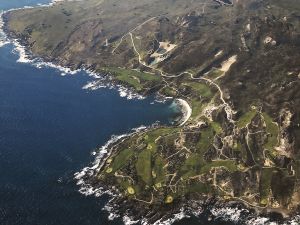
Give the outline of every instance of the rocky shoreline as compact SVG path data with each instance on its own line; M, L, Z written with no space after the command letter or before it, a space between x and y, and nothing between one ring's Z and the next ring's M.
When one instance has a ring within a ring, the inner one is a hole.
M80 178L84 183L93 187L94 191L83 192L84 194L91 195L98 197L109 194L110 198L105 208L110 214L111 219L112 218L122 217L126 225L136 221L144 225L151 224L157 225L164 224L170 224L183 218L188 218L193 216L197 218L201 218L201 222L222 221L226 221L230 223L237 223L241 225L253 225L251 224L264 225L269 224L275 225L282 224L286 225L299 223L300 219L296 214L286 217L279 211L271 209L268 209L261 211L256 208L251 208L239 201L225 201L215 196L208 197L208 196L199 198L199 195L186 197L170 205L166 205L163 207L160 205L150 205L148 206L141 202L124 197L114 186L113 184L99 182L95 175L87 174L85 176Z
M64 61L57 61L56 59L50 58L46 56L34 55L30 50L30 46L27 41L26 37L16 35L16 34L10 31L6 25L8 20L5 12L0 15L3 21L3 25L2 29L6 36L9 41L5 42L5 44L12 43L14 44L19 53L20 57L19 61L25 63L30 63L38 67L52 67L62 72L62 75L69 74L74 74L82 70L83 70L92 77L96 79L90 83L86 84L82 89L89 89L94 90L103 87L116 88L120 93L121 97L127 97L128 99L132 99L136 98L138 99L142 99L156 91L152 90L145 92L142 91L138 92L127 84L118 80L114 79L111 73L103 71L99 72L94 70L94 66L87 66L80 64L70 64ZM163 95L157 100L164 100Z
M109 212L112 219L121 217L126 225L132 224L134 220L140 222L144 225L151 224L157 225L164 224L170 224L183 218L188 218L192 216L197 218L201 218L201 222L224 221L235 223L242 225L264 225L268 224L273 225L292 225L300 222L300 218L297 212L287 214L280 210L269 208L260 209L256 207L252 207L238 200L225 200L216 196L210 196L194 194L188 196L184 196L180 199L178 199L171 204L163 205L148 205L144 203L125 196L114 186L114 182L103 182L98 179L98 175L104 170L105 163L120 144L134 135L141 133L145 133L154 128L159 128L159 125L154 125L150 127L142 127L137 129L132 133L114 137L105 145L99 149L98 156L93 165L84 169L80 172L75 174L75 178L80 187L80 192L85 195L92 195L99 197L106 195L110 196L109 201L104 208Z
M78 183L81 187L80 191L84 194L99 196L109 193L112 197L107 206L113 208L117 214L132 221L138 220L142 220L144 224L153 224L172 220L175 214L203 216L208 220L214 220L222 217L231 221L241 224L263 224L252 222L260 218L265 223L274 221L280 224L292 224L292 220L297 217L297 213L294 211L287 215L280 208L276 210L266 207L251 207L233 198L228 200L212 195L205 195L195 194L183 195L178 198L171 204L149 204L145 203L121 194L117 189L114 182L104 181L98 179L99 174L103 171L103 166L108 158L112 153L117 145L121 144L125 140L130 138L135 134L148 131L155 127L152 127L147 129L143 128L136 131L131 134L113 138L107 145L100 149L95 162L91 167L85 168L82 172L75 174ZM9 19L5 13L2 17L4 22L4 29L9 39L14 40L23 50L23 58L32 61L38 59L37 61L48 62L54 67L67 68L67 72L80 70L95 71L95 65L86 66L81 62L72 64L65 60L59 60L43 55L36 56L30 52L30 45L26 36L17 34L10 31L6 25ZM137 91L127 84L126 82L114 79L110 72L102 74L104 75L98 80L86 88L96 88L102 85L105 86L110 85L120 87L127 87L124 92L137 93L137 95L131 94L127 96L139 96L144 97L156 92L157 88ZM183 100L179 103L183 116L179 124L184 125L191 116L191 107ZM190 94L192 89L183 88L183 92ZM200 133L197 127L190 133ZM230 131L226 130L228 136L223 139L231 137ZM245 128L249 129L250 121ZM224 142L220 137L219 143ZM222 118L222 112L218 115ZM189 139L194 140L193 135ZM230 214L228 219L226 213ZM219 124L213 124L215 127ZM224 149L229 152L230 149ZM181 97L181 93L180 95L175 97ZM95 76L100 76L96 73ZM219 161L225 161L224 159Z

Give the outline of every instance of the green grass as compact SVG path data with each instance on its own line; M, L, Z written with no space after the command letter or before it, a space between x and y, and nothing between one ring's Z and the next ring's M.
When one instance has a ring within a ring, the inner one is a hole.
M127 84L135 89L135 90L140 91L144 88L144 84L147 82L158 82L162 79L158 76L153 74L146 73L128 69L118 68L111 67L108 67L103 69L103 70L111 73L114 75L114 78Z
M238 169L236 164L235 161L231 160L221 160L217 161L213 161L206 164L201 168L200 173L200 174L207 173L213 168L221 167L225 167L228 171L233 172L238 170L236 169Z
M193 94L201 96L207 98L212 98L214 94L209 86L206 84L194 81L195 82L190 81L192 82L187 82L183 84L190 87L191 87L193 91Z
M272 119L267 113L263 113L264 120L266 124L266 130L269 135L268 138L266 145L265 143L265 148L266 148L273 153L274 153L274 149L277 145L278 143L278 139L279 129L278 125L274 123Z
M207 162L203 160L203 156L199 154L192 154L184 163L180 170L183 179L187 179L194 176L210 172L211 168L221 167L225 167L228 171L233 172L238 170L236 163L232 160L221 160L217 161Z
M282 10L283 7L284 9L290 11L288 12L297 11L299 12L300 10L299 2L296 0L287 0L283 1L279 0L273 0L273 4L280 7L279 10L283 11Z
M155 182L153 183L158 184L164 185L163 184L165 183L166 179L166 171L164 167L165 163L166 164L162 158L163 157L157 156L154 162L153 171L155 174Z
M201 137L199 141L196 146L198 152L202 154L204 154L204 152L208 150L208 149L212 144L212 142L214 138L214 130L212 126L209 126L209 127L202 130L201 131Z
M196 153L190 155L190 157L186 160L181 168L181 174L184 174L183 177L185 179L192 176L198 175L200 172L201 167L202 167L208 162L205 162L203 157L205 153L209 148L212 144L212 143L214 136L214 130L212 126L208 126L210 127L201 130L199 142L196 145Z
M213 121L214 122L210 122L210 124L216 133L219 134L223 132L221 131L223 131L220 123Z
M168 97L172 97L176 96L176 91L169 87L166 87L162 89L161 92L162 94Z
M254 116L256 115L257 111L252 109L240 117L237 123L237 127L241 129L242 128L246 127L247 124L250 123Z
M206 105L206 103L202 100L197 99L193 98L191 101L192 114L191 117L194 118L202 113L202 112Z
M203 163L203 156L199 154L191 154L189 158L186 159L186 160L180 169L180 174L182 174L182 178L184 179L188 179L190 177L198 175L200 171L202 163Z
M183 83L183 85L188 86L192 88L192 97L190 101L192 109L192 113L191 117L193 118L201 114L207 103L211 101L215 94L214 90L210 88L210 86L204 83L196 82L195 81L193 82L190 81L188 82Z
M242 146L240 142L241 141L237 141L234 143L233 150L236 151L241 152L242 150Z
M235 152L239 152L240 154L241 160L242 158L245 162L247 159L247 154L246 149L244 149L240 141L241 140L236 140L238 141L235 141L233 148L233 149Z
M215 79L223 74L224 72L221 71L221 70L214 68L205 76L211 79Z
M58 4L54 7L41 8L37 7L32 9L19 10L12 13L12 17L9 23L11 29L21 33L28 33L32 32L31 37L29 41L35 43L33 48L36 52L40 53L45 51L50 52L54 50L59 43L67 38L69 34L73 31L78 24L81 24L89 20L99 19L99 15L93 11L89 10L92 8L96 8L101 1L93 0L89 0L87 5L86 2L76 2L76 4L69 4L65 2ZM26 30L29 26L30 30Z
M125 191L129 188L127 187L131 187L130 181L126 179L124 179L118 178L117 181L120 187L123 191Z
M300 179L300 160L298 159L297 159L293 161L293 167L295 171L295 175L297 179Z
M159 128L152 130L148 132L147 131L148 140L147 138L148 143L155 143L155 140L160 136L164 136L173 134L177 133L180 129L181 128L175 128L169 127L171 128Z
M130 149L126 149L122 151L114 158L114 159L111 165L112 171L112 172L116 172L117 171L126 165L131 158L134 154L134 151Z
M205 194L209 193L211 189L208 184L200 183L195 183L197 184L193 184L187 187L187 192L190 193L200 193Z
M270 194L271 186L271 182L273 171L275 169L271 168L263 168L261 171L260 183L259 185L260 197L260 201L262 205L266 205L267 202L268 204L268 198Z
M148 185L152 185L152 162L151 164L152 159L152 155L150 150L146 149L139 154L138 159L136 163L136 170L139 177Z

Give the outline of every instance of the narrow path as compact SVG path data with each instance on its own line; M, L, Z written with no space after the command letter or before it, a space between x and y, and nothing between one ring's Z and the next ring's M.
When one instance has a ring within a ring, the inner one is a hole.
M133 32L140 27L149 22L155 19L156 18L158 17L153 17L145 21L137 26L121 37L120 41L119 42L116 47L112 50L112 53L114 53L116 49L120 46L123 41L123 39L128 35L132 33L130 32Z
M156 18L158 17L152 17L146 21L136 27L123 36L122 37L119 43L116 48L112 51L112 53L117 49L122 42L124 37L128 35L130 36L132 45L135 52L137 54L139 63L149 69L159 72L162 77L171 78L176 78L182 76L186 74L190 75L191 79L196 80L204 81L209 83L217 88L220 94L220 99L223 103L225 111L227 115L227 119L232 123L236 123L233 119L233 114L234 116L235 112L231 107L225 100L224 98L224 94L221 88L218 84L211 80L207 78L203 77L195 78L193 73L186 71L185 71L177 75L170 74L166 73L162 70L154 67L147 64L143 61L141 56L135 45L134 40L134 38L132 32L136 30L139 27L143 25Z

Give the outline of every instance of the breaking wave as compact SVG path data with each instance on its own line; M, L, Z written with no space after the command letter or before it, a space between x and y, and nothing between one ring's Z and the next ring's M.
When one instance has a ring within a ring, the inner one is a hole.
M77 185L81 186L79 192L85 195L94 195L99 196L103 194L104 194L102 188L94 188L89 184L85 182L85 178L87 178L91 177L100 171L102 167L103 167L105 163L105 159L107 159L111 154L112 153L110 148L108 148L120 140L147 129L147 127L145 126L140 126L140 127L133 129L131 133L124 134L120 135L113 135L109 141L96 152L92 154L97 156L96 157L94 161L90 167L86 167L81 170L81 171L74 174L75 178L77 181Z
M44 68L52 68L58 70L62 76L69 75L74 75L78 73L83 71L89 76L95 80L89 82L81 88L88 90L96 90L102 88L107 88L114 89L118 90L120 96L129 99L139 99L141 100L146 98L141 95L136 93L135 91L131 89L118 84L114 84L111 77L107 76L103 76L89 69L84 68L75 70L71 68L61 66L52 62L47 62L43 61L43 59L36 57L35 58L27 51L25 46L24 46L16 39L8 40L7 36L3 30L4 22L2 16L4 12L0 12L0 47L1 47L7 44L12 44L14 47L13 52L19 56L16 62L23 63L27 63L32 65L39 69ZM53 1L49 4L54 4L59 1ZM17 9L12 9L7 11L19 10ZM46 7L50 5L41 5L41 6ZM28 6L27 8L32 8Z
M215 218L217 218L221 219L225 221L231 222L235 224L250 225L299 225L300 223L300 216L295 216L283 222L273 221L273 219L269 217L257 216L257 214L253 213L252 213L247 209L243 209L235 207L225 207L219 208L221 207L211 209L210 211Z
M3 30L4 22L2 16L5 12L1 11L0 14L0 48L10 43L14 45L14 49L13 51L19 55L18 62L31 64L37 68L54 68L61 72L61 75L73 75L81 71L85 71L89 76L94 78L95 80L88 83L81 88L88 90L96 90L100 88L117 88L121 97L125 97L129 99L137 98L142 100L144 97L135 93L131 90L120 85L115 85L111 83L107 82L107 78L90 70L86 69L73 70L70 68L60 66L50 62L45 62L39 58L32 59L32 56L27 52L25 47L20 44L17 39L9 40ZM148 129L144 126L140 127L135 129L130 133L116 136L112 136L110 140L96 152L91 153L96 156L94 161L90 167L84 167L81 171L74 174L74 178L78 181L76 184L80 187L79 192L85 195L92 195L99 197L105 194L109 194L113 198L118 196L113 192L100 187L96 188L90 185L86 180L96 174L103 166L106 160L111 154L109 147L120 140L136 133ZM232 222L237 224L252 225L296 225L300 224L300 216L296 216L285 222L280 223L271 221L271 218L256 216L250 213L249 210L231 207L214 207L209 211L214 218L220 218L223 220ZM165 220L162 219L155 222L153 225L169 225L177 221L190 216L191 215L199 216L202 212L201 208L192 212L187 212L182 208L179 213L173 215L173 217ZM109 217L110 221L121 216L114 211L114 206L110 204L111 199L103 209L110 213ZM135 221L128 214L123 217L123 222L127 225L135 224L140 222L144 225L148 224L147 220ZM54 0L47 4L37 4L41 7L48 7L65 0ZM10 11L18 10L24 8L34 8L31 6L26 6L24 7L7 10Z
M7 44L9 44L9 40L8 40L6 35L4 31L3 30L4 22L2 16L4 12L0 12L0 48Z
M127 100L133 99L137 99L141 100L146 98L145 97L137 93L133 90L131 89L118 84L114 84L112 80L107 76L103 77L99 77L98 75L98 78L96 80L88 82L87 84L82 87L83 89L88 90L97 90L101 88L107 88L114 89L118 90L120 97L125 98L129 99ZM87 72L88 74L90 73L88 72Z

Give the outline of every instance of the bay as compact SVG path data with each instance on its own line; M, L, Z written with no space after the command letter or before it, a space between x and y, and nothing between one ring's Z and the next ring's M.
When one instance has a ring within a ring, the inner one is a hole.
M29 64L17 63L18 55L12 52L14 47L10 44L0 48L0 172L0 225L100 225L123 224L119 218L113 221L108 221L108 213L102 210L109 197L96 198L92 196L87 197L79 193L73 175L94 160L93 151L107 142L112 135L117 135L129 132L134 128L143 125L150 125L157 121L167 125L176 112L169 102L163 104L155 102L153 96L142 100L129 100L120 97L117 90L104 88L93 91L81 89L85 84L93 79L84 72L73 75L61 76L61 72L53 68L37 68ZM0 11L27 6L50 3L46 0L0 0ZM209 222L204 218L185 219L175 224L224 224L215 222Z
M0 225L40 225L77 224L86 225L119 224L120 221L108 221L108 214L101 210L107 199L103 198L87 197L79 193L72 175L91 163L94 159L90 152L103 145L114 135L130 132L132 128L142 125L150 125L158 120L166 124L174 111L169 106L169 104L153 103L153 97L142 100L129 100L120 97L118 91L105 88L94 91L83 90L82 88L91 78L83 72L75 75L60 76L61 72L52 68L45 68L39 69L31 65L16 62L19 56L12 53L13 45L6 45L0 49L0 195ZM0 0L0 9L4 10L47 2L19 0L13 1Z

